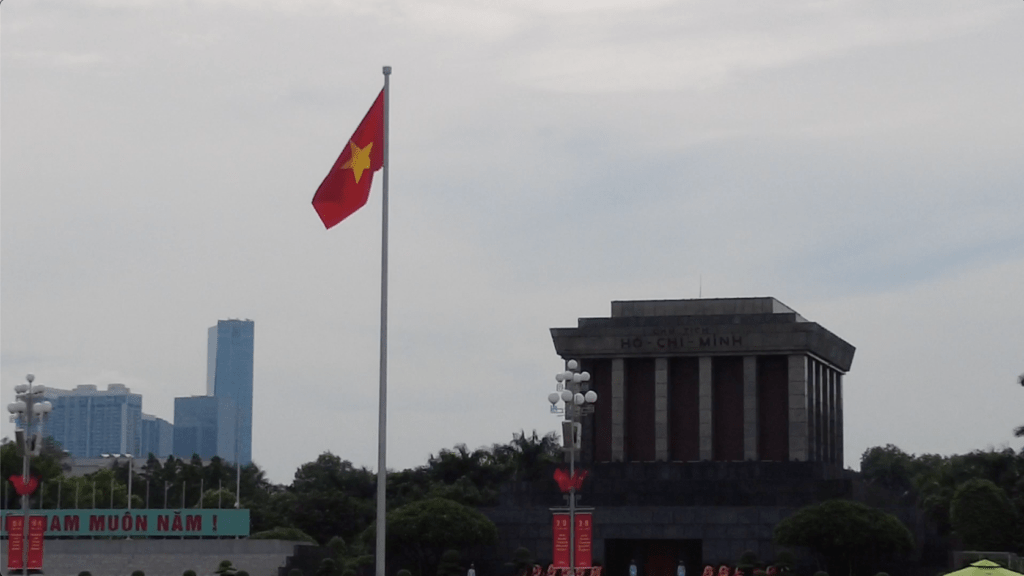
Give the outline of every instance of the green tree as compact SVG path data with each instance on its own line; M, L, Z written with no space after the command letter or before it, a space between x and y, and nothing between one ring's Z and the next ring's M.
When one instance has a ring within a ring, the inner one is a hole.
M297 470L292 484L289 490L290 496L289 524L297 527L324 544L336 535L350 541L369 526L374 516L375 475L365 468L355 468L352 463L326 451L314 461L303 465Z
M66 455L60 445L50 437L45 437L39 455L30 457L30 473L44 484L56 484L64 473L70 470ZM5 481L9 476L23 473L23 455L18 445L7 438L3 438L0 442L0 470ZM12 497L7 504L12 507L20 507L17 499Z
M220 490L215 489L208 489L203 493L201 507L204 508L234 508L235 502L235 495L233 491L225 488Z
M495 451L508 465L511 477L514 480L533 481L544 479L551 466L561 462L562 454L557 435L553 432L540 437L535 430L528 437L522 429L518 434L513 433L513 439L508 445L496 447Z
M878 565L890 558L907 553L913 548L913 538L910 532L895 516L859 503L842 500L832 500L802 508L775 526L775 543L785 546L805 546L817 554L831 574L869 574L877 571Z
M900 494L912 492L915 488L914 480L918 470L918 465L914 456L891 444L881 447L873 447L866 450L861 456L861 472L864 480L871 484L879 486Z
M962 540L965 548L969 550L985 550L996 551L1009 550L1015 547L1014 537L1023 527L1018 527L1018 520L1014 509L1004 490L991 481L983 478L975 478L965 482L958 487L952 499L950 517L953 530Z
M497 541L497 529L493 522L477 510L452 501L440 498L431 498L408 504L387 514L387 536L390 547L417 563L419 574L433 574L444 550L451 549L460 550L471 546L492 544ZM372 526L367 536L373 535Z

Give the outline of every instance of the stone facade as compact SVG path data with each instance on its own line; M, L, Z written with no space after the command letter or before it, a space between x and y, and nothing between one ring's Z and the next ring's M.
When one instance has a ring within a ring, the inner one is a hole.
M662 301L613 302L610 318L581 318L576 328L551 328L556 352L565 359L577 359L593 376L588 388L596 390L603 403L583 423L589 445L582 455L584 461L822 461L842 469L842 377L852 364L854 348L818 324L809 321L774 298L739 298Z

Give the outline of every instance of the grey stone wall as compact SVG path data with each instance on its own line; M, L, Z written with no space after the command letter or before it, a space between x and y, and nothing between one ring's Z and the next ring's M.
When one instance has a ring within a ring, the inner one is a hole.
M246 571L252 576L278 576L278 570L301 543L272 540L202 540L198 539L186 540L81 540L46 540L44 544L44 571L47 576L76 576L82 571L89 571L95 576L129 576L135 570L143 570L147 576L180 576L186 570L194 570L198 576L211 576L222 560L230 560L237 569ZM3 540L0 566L7 567L7 542Z

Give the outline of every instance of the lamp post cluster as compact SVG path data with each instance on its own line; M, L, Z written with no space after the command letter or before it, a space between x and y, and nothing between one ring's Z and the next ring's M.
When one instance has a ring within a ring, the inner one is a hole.
M581 423L576 420L585 413L591 411L598 395L592 390L582 392L582 385L590 380L590 374L585 371L579 371L579 363L575 360L569 360L566 364L566 370L555 375L557 389L548 395L548 400L551 405L551 413L564 416L563 429L563 444L570 456L570 479L575 479L575 455L581 444ZM575 570L575 529L576 493L575 480L570 483L569 496L569 544L570 568ZM563 408L558 407L559 401L563 404Z
M47 416L52 410L52 403L43 399L46 389L43 385L33 385L35 377L30 373L26 378L27 383L15 385L16 401L8 404L8 410L11 414L11 421L16 422L16 437L19 441L23 455L23 468L22 481L25 486L31 482L30 470L30 456L39 454L42 446L42 424ZM28 575L27 561L30 512L30 494L25 492L22 496L23 522L23 574ZM36 429L33 435L33 425Z

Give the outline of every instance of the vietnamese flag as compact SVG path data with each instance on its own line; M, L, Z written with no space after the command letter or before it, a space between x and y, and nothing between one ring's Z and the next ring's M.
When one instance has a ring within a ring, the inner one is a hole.
M382 90L357 128L313 197L312 204L328 230L366 204L368 198L374 172L382 168L384 148L384 91Z

